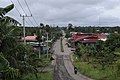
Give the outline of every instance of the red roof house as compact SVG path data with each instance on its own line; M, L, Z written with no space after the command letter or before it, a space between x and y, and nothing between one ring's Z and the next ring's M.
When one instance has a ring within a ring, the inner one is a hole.
M106 34L102 34L88 33L78 33L80 34L76 34L72 35L72 38L74 39L70 40L70 43L76 43L74 42L83 43L95 43L99 41L99 40L106 41L108 36Z
M26 36L25 39L27 41L36 41L36 37L38 36ZM21 39L24 40L24 37Z

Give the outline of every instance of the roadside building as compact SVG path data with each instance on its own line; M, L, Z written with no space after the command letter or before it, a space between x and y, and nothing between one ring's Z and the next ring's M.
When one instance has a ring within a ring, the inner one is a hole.
M72 37L68 38L68 42L72 44L70 45L75 45L75 46L79 44L93 44L99 41L99 40L104 41L106 41L108 36L108 35L101 33L103 34L97 33L83 33L79 32L76 34L72 34Z

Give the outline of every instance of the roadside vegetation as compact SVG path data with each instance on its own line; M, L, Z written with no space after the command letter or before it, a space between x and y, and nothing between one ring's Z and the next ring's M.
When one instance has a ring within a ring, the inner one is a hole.
M73 64L78 68L79 72L87 76L97 80L120 80L120 28L119 26L113 27L97 27L93 26L81 27L81 26L73 28L72 27L68 25L69 28L67 29L64 28L64 29L66 33L66 38L67 38L71 37L70 32L75 32L92 33L108 33L109 35L108 39L106 40L108 41L100 41L96 43L92 44L79 44L75 46L76 47L72 46L73 47L76 49L74 54L73 56L74 60Z
M74 57L74 65L77 66L79 71L84 74L90 77L94 78L98 80L120 80L120 54L119 56L120 50L120 34L111 34L108 39L108 40L104 42L102 41L99 42L95 44L83 45L82 44L77 46L76 49L76 51Z
M22 80L53 80L53 72L39 72L38 71L37 76L33 74L31 74L31 73L26 76L27 75L23 76Z
M35 51L32 46L28 44L24 45L21 41L21 43L19 42L23 33L22 28L18 26L21 24L16 20L8 16L6 16L7 13L11 11L14 7L14 4L12 4L4 8L0 8L0 80L50 80L52 77L53 79L53 72L41 71L38 70L38 68L42 68L44 67L51 66L51 59L50 61L51 56L50 54L48 58L46 58L46 55L41 52L41 57L39 57L39 53L36 49ZM43 35L43 33L48 32L49 36L49 38L53 40L53 42L49 44L51 50L53 43L61 36L61 30L58 28L60 27L52 28L48 25L44 26L45 25L41 24L42 28L36 28L28 27L26 30L26 35L33 35L34 33L41 38L41 35ZM40 34L40 29L42 29L42 31ZM38 39L39 42L42 40ZM50 50L49 51L49 53L52 53ZM48 77L49 79L47 79Z

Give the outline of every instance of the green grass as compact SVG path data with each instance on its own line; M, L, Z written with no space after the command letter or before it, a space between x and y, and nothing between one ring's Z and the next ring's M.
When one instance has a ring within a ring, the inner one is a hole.
M74 55L74 65L77 66L78 69L80 73L84 74L84 75L88 76L97 80L120 80L120 78L118 77L116 77L116 67L115 66L113 67L107 67L103 70L101 69L101 65L100 64L96 64L90 63L89 64L85 62L80 62L79 58L76 60L76 57L79 57L77 55Z
M30 73L31 74L26 75L25 74L22 80L53 80L53 72L44 72L40 73L41 72L37 73L38 78L37 79L35 75Z

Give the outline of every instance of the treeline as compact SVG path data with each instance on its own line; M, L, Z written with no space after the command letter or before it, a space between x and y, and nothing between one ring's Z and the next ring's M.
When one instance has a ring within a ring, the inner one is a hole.
M49 39L52 39L54 36L54 38L58 38L62 35L61 28L57 27L51 27L48 25L49 26L39 27L28 27L24 28L26 29L26 36L32 36L42 34L43 36L47 36L46 35L47 32L48 34ZM22 32L17 36L23 36L23 32ZM18 27L22 30L20 31L23 31L23 27Z
M70 32L71 31L79 32L88 33L97 33L95 32L104 33L112 33L116 31L119 33L120 33L120 27L119 26L113 27L99 27L89 26L87 27L78 27L72 28L68 28ZM67 28L62 28L65 29Z

